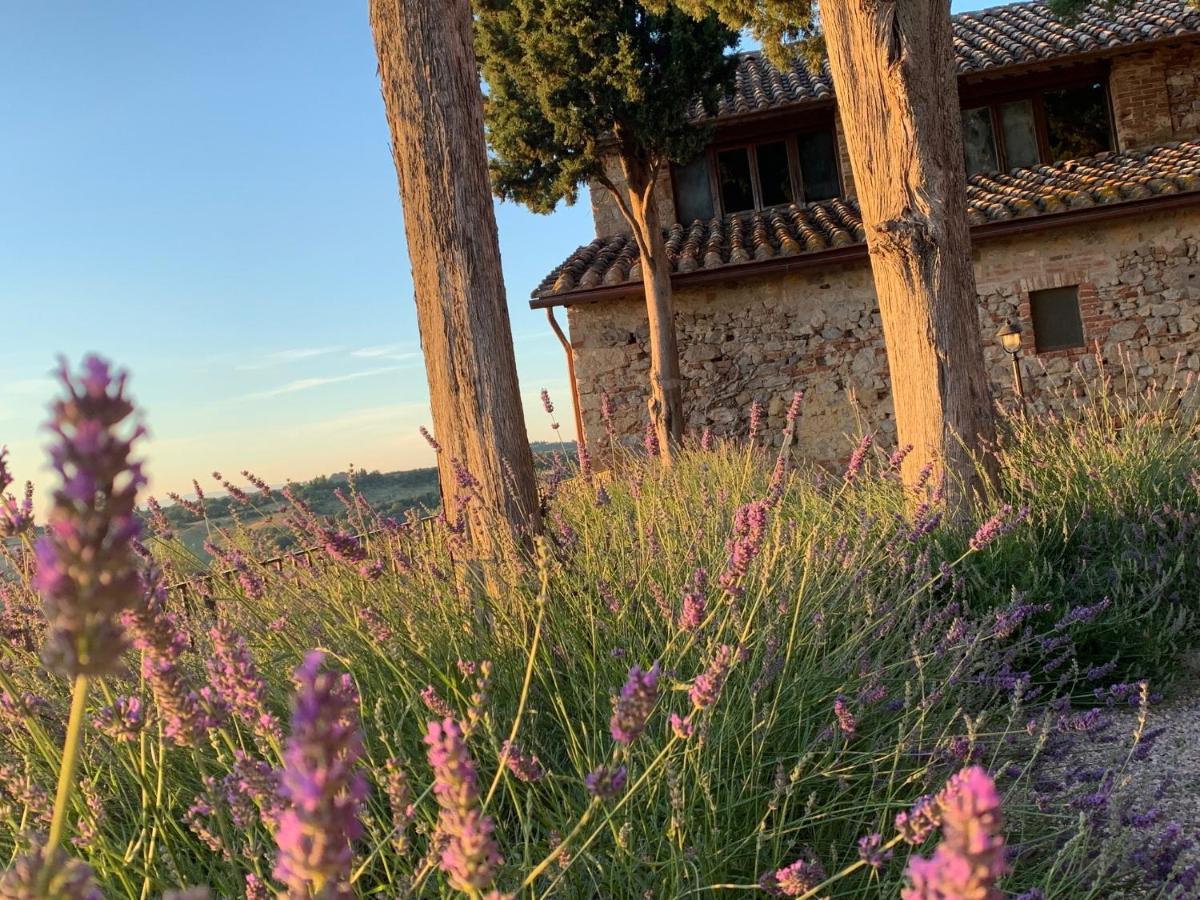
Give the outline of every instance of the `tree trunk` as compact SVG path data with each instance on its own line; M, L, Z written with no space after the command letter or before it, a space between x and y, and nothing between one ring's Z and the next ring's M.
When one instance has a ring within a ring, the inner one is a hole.
M976 461L991 465L982 450L995 431L990 388L983 361L977 298L966 215L960 119L948 0L823 0L821 15L837 99L846 136L882 319L899 442L914 447L904 462L904 479L911 484L926 464L945 477L950 511L963 511L971 494L981 488Z
M437 461L445 511L451 518L466 505L474 553L494 560L512 536L503 534L506 523L523 544L540 526L533 462L521 404L486 157L481 91L473 45L473 23L469 0L369 0L370 15L401 198L436 437L442 446ZM456 466L464 467L476 484L456 473Z
M622 162L629 189L627 208L618 194L619 205L633 231L638 246L649 329L651 395L648 404L650 418L664 463L670 464L683 436L684 422L682 399L682 380L680 374L669 260L656 202L656 167L626 158Z

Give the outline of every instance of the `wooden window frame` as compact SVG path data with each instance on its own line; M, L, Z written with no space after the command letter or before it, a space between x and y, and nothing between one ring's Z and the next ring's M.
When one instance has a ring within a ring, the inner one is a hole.
M1115 120L1107 66L1088 67L1085 72L1075 71L1059 73L1057 77L1046 77L1026 79L1018 86L979 92L967 92L960 104L960 113L979 108L988 108L999 173L1011 170L999 108L1014 101L1029 100L1033 108L1034 126L1040 164L1045 165L1054 163L1050 149L1044 94L1048 91L1083 87L1099 82L1102 88L1108 121L1110 147L1116 148Z
M789 169L789 179L793 196L791 203L806 203L802 171L800 163L797 135L804 132L822 130L827 127L833 139L834 152L833 163L840 189L844 184L837 152L837 135L833 122L811 125L799 125L788 130L761 134L749 140L729 140L713 143L705 150L710 190L713 201L714 214L719 217L737 213L757 212L788 204L764 205L756 150L759 146L774 143L783 143L786 149ZM751 186L754 209L732 211L726 210L721 190L718 155L732 150L745 150L749 161ZM679 206L678 185L672 172L672 190L677 210Z

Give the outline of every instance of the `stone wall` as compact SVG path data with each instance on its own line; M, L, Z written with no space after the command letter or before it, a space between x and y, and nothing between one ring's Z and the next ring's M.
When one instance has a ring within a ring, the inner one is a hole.
M701 287L680 286L675 296L688 429L695 432L710 426L716 434L744 434L750 402L757 400L768 406L770 432L778 436L791 392L804 389L806 398L797 441L803 455L830 464L846 457L853 435L872 430L885 442L895 440L885 353L868 262L863 261ZM1005 319L1017 318L1025 332L1024 375L1037 406L1069 401L1073 367L1095 371L1092 349L1036 354L1029 304L1029 291L1078 284L1086 343L1114 363L1120 358L1141 378L1168 378L1176 364L1200 374L1200 206L980 242L974 252L985 353L997 396L1011 397L1010 361L993 336ZM637 441L645 425L648 368L646 317L640 297L570 307L568 312L585 428L594 441L603 431L600 415L601 394L609 394L617 432Z
M1111 63L1109 82L1115 128L1120 149L1135 149L1174 140L1190 139L1200 135L1200 44L1194 42L1172 47L1163 47L1115 57Z

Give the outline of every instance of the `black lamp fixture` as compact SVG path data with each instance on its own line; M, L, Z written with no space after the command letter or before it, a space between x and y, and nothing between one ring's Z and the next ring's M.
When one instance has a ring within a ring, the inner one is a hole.
M1010 319L997 331L996 336L1004 350L1010 355L1013 375L1014 392L1024 405L1025 399L1025 392L1019 362L1019 356L1022 345L1023 331L1015 320Z

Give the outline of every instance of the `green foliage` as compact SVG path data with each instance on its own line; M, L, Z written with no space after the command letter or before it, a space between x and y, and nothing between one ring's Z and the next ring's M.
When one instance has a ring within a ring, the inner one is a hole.
M625 0L597 3L587 0L482 0L475 4L477 55L488 90L485 107L488 139L493 152L491 170L497 195L523 203L538 212L551 212L559 200L575 201L579 185L603 174L602 157L606 148L658 164L669 160L687 161L705 144L708 132L688 122L688 109L697 101L712 110L732 78L737 61L725 52L736 45L737 33L720 25L713 16L698 21L673 8L651 14L643 3Z
M847 898L896 897L911 848L895 839L893 817L971 759L995 774L1004 799L1005 835L1016 851L1005 894L1039 888L1049 900L1137 895L1140 875L1130 851L1153 856L1155 832L1128 830L1118 816L1146 811L1114 793L1111 819L1092 811L1099 785L1122 784L1141 752L1145 723L1127 720L1092 739L1069 702L1087 703L1095 687L1078 658L1051 670L1045 639L1106 640L1110 656L1126 638L1086 623L1056 627L1065 600L1048 581L1032 599L1058 604L1052 618L1001 628L1022 607L1009 598L1027 571L1086 556L1073 534L1085 508L1128 526L1092 532L1091 541L1124 541L1165 506L1186 503L1200 463L1193 430L1164 406L1160 415L1101 416L1015 428L1002 451L1010 499L1030 501L1033 517L980 551L969 548L967 531L910 516L894 468L881 451L853 478L799 470L773 481L774 454L731 445L682 452L674 467L621 455L613 478L577 478L551 489L550 552L540 568L514 559L501 603L470 594L452 575L461 539L439 522L380 534L365 546L368 559L386 562L382 576L322 555L310 566L258 570L266 595L251 598L237 579L217 579L208 605L172 601L191 639L176 661L197 690L216 651L208 629L218 617L245 636L266 686L266 706L286 722L292 671L308 648L319 645L358 685L371 793L362 811L366 834L355 846L355 894L366 897L457 897L435 865L437 807L420 735L434 714L421 696L428 685L472 730L468 745L505 860L496 887L539 897L679 897L755 891L760 876L812 853L836 879L819 894ZM222 785L242 755L272 770L283 763L280 743L228 721L195 748L174 747L162 737L162 716L131 654L127 672L94 690L88 722L117 697L140 697L149 725L123 744L88 725L70 852L89 862L109 897L160 896L166 888L203 882L219 897L242 897L247 872L271 880L275 824L267 800L235 779L233 795L205 790L205 778ZM41 626L29 584L8 579L0 660L0 854L7 858L44 819L67 703L67 687L36 662ZM609 730L610 705L630 666L658 660L665 674L646 732L628 748L614 746ZM671 736L667 716L690 712L689 688L722 644L740 651L716 704L694 715L696 732L686 740ZM723 587L733 542L747 538L745 507L772 495L754 553L741 576ZM588 796L584 778L600 764L629 766L628 789L604 805ZM710 571L702 626L681 628L682 601L699 567ZM546 770L543 779L526 783L503 765L503 742L511 737ZM897 853L877 871L858 859L856 841L878 831ZM408 774L412 818L388 804L388 760ZM1120 600L1133 622L1160 589L1134 580ZM178 546L156 543L154 551L181 572L200 565ZM1163 579L1197 546L1167 541ZM227 537L251 559L262 550L253 531L236 530ZM1025 662L1024 692L1004 685L1018 661ZM485 690L469 664L494 664ZM1080 764L1071 751L1072 734L1093 754ZM855 718L851 728L834 713L840 696ZM1180 590L1176 606L1195 612L1196 596ZM1117 560L1128 545L1087 550Z

